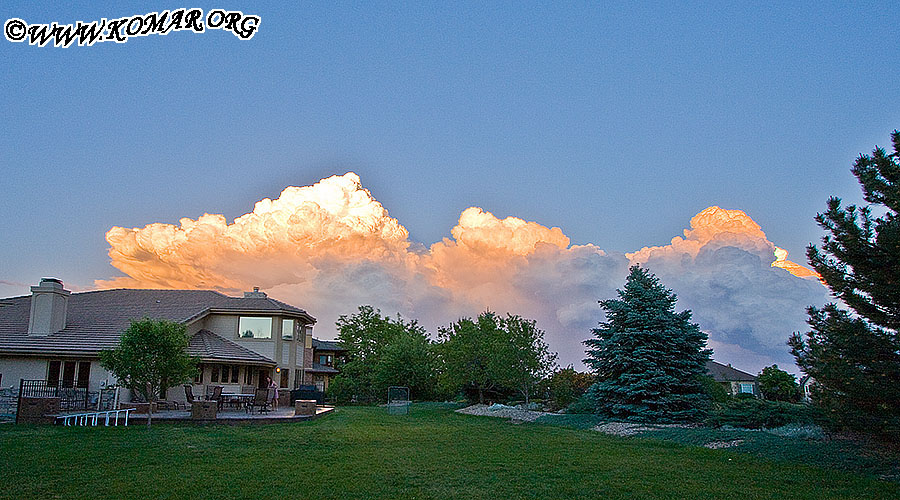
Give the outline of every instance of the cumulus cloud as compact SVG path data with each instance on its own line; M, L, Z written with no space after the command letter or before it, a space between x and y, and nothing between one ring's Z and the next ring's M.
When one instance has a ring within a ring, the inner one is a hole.
M739 359L721 359L754 371L770 360L783 364L790 359L783 342L791 331L802 329L805 305L824 302L824 290L810 270L786 260L786 253L768 240L760 227L744 212L710 207L691 219L689 229L666 246L644 248L630 254L607 252L594 245L572 245L561 229L513 217L500 218L476 206L464 210L449 237L426 248L409 240L408 231L364 188L355 173L327 178L311 186L286 188L276 200L262 199L253 210L229 223L222 215L206 214L196 219L183 218L178 225L156 223L140 228L113 227L106 235L112 264L128 276L97 282L100 287L213 288L232 293L258 285L275 297L305 308L318 318L317 335L327 338L333 335L336 316L353 312L359 304L371 304L390 314L397 312L420 321L431 330L464 316L473 316L486 309L536 318L562 363L581 365L584 341L603 316L596 301L615 296L615 289L623 285L629 264L639 263L648 267L679 295L679 308L693 308L695 320L710 334L711 346Z

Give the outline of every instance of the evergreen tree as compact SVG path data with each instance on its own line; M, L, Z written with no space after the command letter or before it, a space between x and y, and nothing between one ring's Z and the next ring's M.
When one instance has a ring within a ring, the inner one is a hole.
M697 421L704 417L709 405L709 398L700 378L707 373L705 365L712 351L704 347L707 337L691 319L691 311L675 312L676 295L660 283L657 277L638 266L632 266L623 291L617 290L619 298L600 301L608 317L593 333L595 337L584 342L588 348L585 362L595 373L597 381L585 395L593 404L597 413L610 417L652 422L676 422Z
M840 198L833 197L828 200L826 212L817 214L816 221L830 233L823 237L821 250L812 244L806 249L809 261L833 294L851 309L855 316L831 303L820 309L813 307L808 308L810 330L805 337L796 332L788 342L800 368L817 381L813 398L837 423L862 430L885 432L900 432L900 298L900 163L900 132L894 130L892 137L894 153L888 154L883 148L876 148L871 155L860 155L851 170L860 183L865 200L872 205L859 208L853 205L842 208Z

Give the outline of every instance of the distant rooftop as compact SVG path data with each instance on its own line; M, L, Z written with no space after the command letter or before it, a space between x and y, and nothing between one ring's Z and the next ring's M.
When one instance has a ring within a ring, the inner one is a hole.
M727 365L714 361L709 361L706 365L708 371L713 377L716 382L746 381L756 381L757 377L753 375L734 368L729 365Z

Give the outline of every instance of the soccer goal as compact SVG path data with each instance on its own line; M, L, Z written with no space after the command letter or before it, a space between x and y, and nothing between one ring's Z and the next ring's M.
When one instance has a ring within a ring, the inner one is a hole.
M387 409L389 414L394 415L405 415L409 413L410 398L409 397L409 387L391 386L388 390Z

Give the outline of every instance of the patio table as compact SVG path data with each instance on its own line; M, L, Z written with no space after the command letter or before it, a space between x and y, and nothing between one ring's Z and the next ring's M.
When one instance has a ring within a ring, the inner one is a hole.
M253 400L255 394L231 393L222 393L222 397L223 403L239 403L241 407L244 407Z

